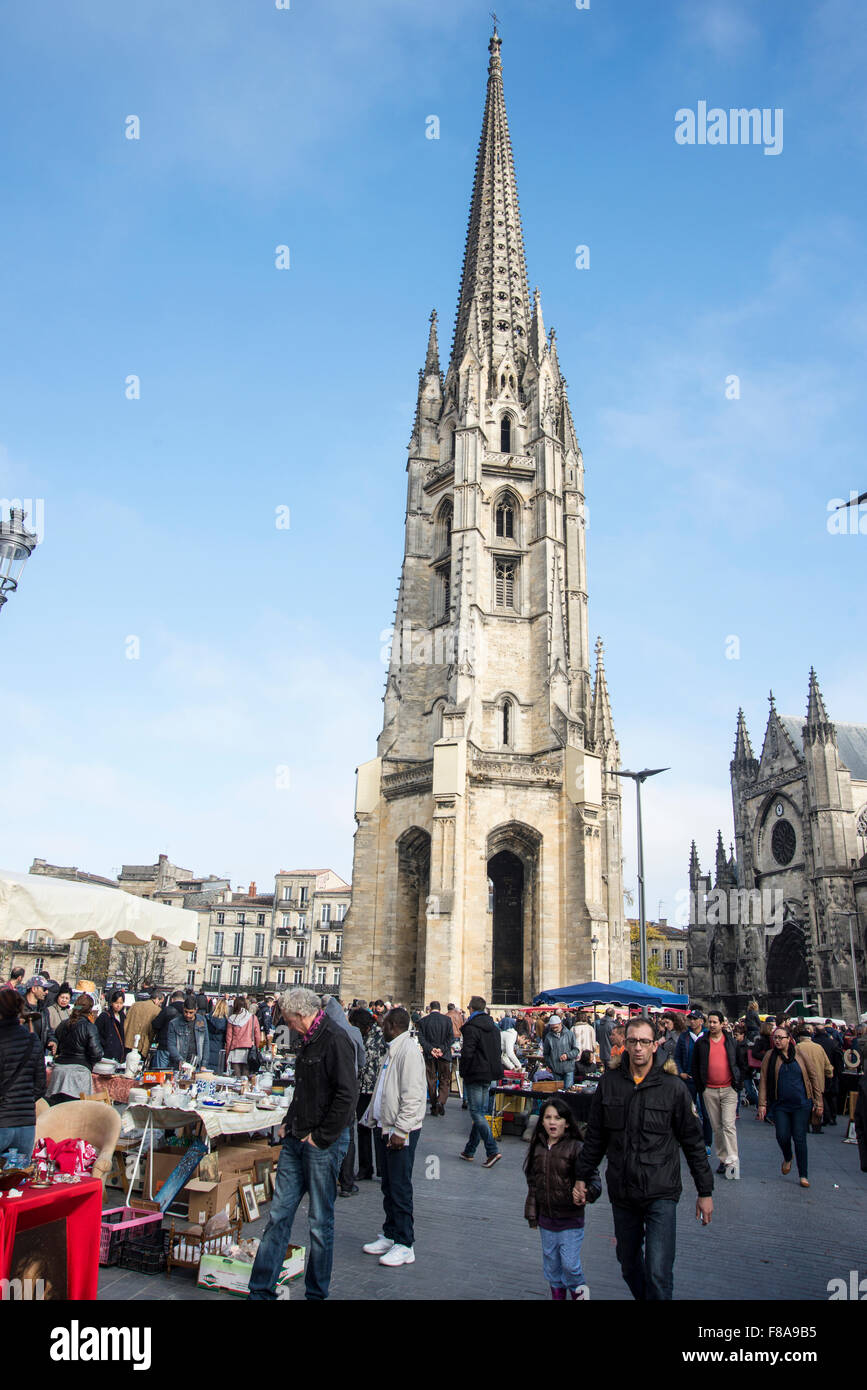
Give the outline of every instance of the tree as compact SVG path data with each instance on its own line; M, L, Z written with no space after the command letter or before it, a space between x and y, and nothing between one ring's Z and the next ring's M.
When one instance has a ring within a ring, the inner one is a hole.
M113 954L112 966L114 976L125 984L134 993L145 981L154 984L162 983L166 948L164 943L155 940L143 945L116 945Z

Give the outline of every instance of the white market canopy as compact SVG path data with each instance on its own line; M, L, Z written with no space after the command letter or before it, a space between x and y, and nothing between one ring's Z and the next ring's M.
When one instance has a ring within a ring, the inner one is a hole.
M131 946L144 945L156 938L183 951L192 951L197 945L198 918L195 912L143 899L119 889L38 875L24 874L0 870L0 939L17 940L33 929L50 934L56 941L69 941L94 936Z

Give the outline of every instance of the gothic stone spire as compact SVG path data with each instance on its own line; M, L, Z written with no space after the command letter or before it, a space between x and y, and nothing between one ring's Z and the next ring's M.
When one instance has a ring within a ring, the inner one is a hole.
M600 636L595 644L596 658L596 669L591 708L589 735L590 746L599 754L603 755L610 744L615 743L616 739L604 666L604 653L602 640Z
M803 734L805 743L836 743L836 731L828 716L815 671L811 666L809 681L807 716Z
M501 40L496 31L491 39L486 102L476 166L451 363L458 370L468 344L475 338L474 323L478 324L482 335L477 348L493 370L507 353L521 369L527 356L531 315L527 275L514 166L504 96L500 54Z

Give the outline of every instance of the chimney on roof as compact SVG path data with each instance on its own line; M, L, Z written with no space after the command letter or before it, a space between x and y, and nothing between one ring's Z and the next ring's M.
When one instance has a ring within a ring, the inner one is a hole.
M249 895L251 898L256 896L256 885L255 881L251 881L249 887Z

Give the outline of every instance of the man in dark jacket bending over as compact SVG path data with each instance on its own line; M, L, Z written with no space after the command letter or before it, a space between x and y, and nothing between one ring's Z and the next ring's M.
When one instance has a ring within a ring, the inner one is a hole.
M307 1300L324 1300L328 1296L333 1258L334 1209L339 1169L348 1146L350 1121L355 1116L358 1088L355 1048L349 1035L323 1012L318 994L296 987L280 997L280 1008L288 1025L302 1035L295 1069L295 1089L281 1134L283 1140L269 1222L258 1250L249 1285L250 1299L269 1300L276 1298L275 1287L289 1245L295 1213L306 1191L309 1195L310 1250L305 1279Z
M584 1145L578 1160L575 1196L582 1201L590 1175L607 1153L607 1186L613 1212L618 1258L625 1281L636 1300L671 1300L676 1242L676 1208L681 1194L680 1149L685 1154L698 1194L695 1214L704 1226L711 1222L713 1180L704 1145L702 1131L684 1082L656 1064L657 1034L653 1021L637 1015L626 1026L626 1046L619 1066L607 1069L594 1095Z

